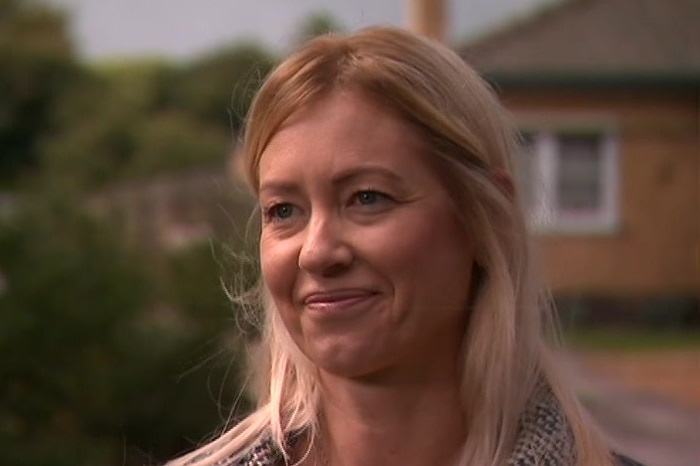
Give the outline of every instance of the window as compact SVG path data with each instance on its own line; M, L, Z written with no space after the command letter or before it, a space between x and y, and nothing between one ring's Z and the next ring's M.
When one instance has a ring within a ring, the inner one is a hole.
M600 137L589 135L580 136L562 135L559 138L559 160L556 192L558 193L558 208L569 211L594 211L602 208L602 194L603 190L602 181L602 141Z
M597 131L543 130L535 131L529 130L522 133L518 165L522 182L524 199L532 229L539 232L603 233L615 230L617 219L617 144L615 134L610 131Z

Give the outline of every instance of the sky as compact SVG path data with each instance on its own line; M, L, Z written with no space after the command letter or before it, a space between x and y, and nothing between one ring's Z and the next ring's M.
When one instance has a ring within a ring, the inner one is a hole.
M350 30L377 24L404 26L407 0L47 0L69 12L71 29L79 54L88 59L104 59L122 57L158 55L173 59L187 59L241 39L258 41L276 51L287 50L304 19L316 12L327 12L341 25ZM448 35L450 43L458 43L531 12L552 0L447 0L449 14Z

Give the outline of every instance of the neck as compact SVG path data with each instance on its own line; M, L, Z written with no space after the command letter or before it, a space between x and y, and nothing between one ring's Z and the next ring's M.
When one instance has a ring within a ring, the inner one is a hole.
M466 436L465 417L459 395L459 377L455 367L445 371L434 364L417 371L415 367L406 374L386 374L358 379L349 379L325 374L321 374L321 384L323 404L323 424L325 443L322 447L327 463L334 466L369 466L393 464L400 464L404 466L453 463L458 456Z

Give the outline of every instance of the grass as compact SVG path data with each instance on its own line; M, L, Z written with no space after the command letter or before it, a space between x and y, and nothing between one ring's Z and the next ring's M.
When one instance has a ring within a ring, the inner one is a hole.
M565 346L578 349L629 351L687 350L700 349L700 330L680 330L662 329L658 330L644 329L577 329L564 332L563 338Z

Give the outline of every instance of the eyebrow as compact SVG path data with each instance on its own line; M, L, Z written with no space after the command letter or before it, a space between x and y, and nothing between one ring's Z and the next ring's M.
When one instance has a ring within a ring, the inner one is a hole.
M260 195L267 191L271 191L281 193L293 193L298 191L297 187L294 183L283 181L279 181L273 180L261 184L257 194Z
M337 174L332 179L332 183L336 185L341 185L359 178L372 175L377 175L399 183L405 183L405 180L393 171L385 167L377 165L365 165L344 170Z
M366 166L353 167L342 171L331 178L332 185L343 185L365 176L379 176L390 179L392 181L401 184L405 184L405 180L393 171L385 167L376 165L364 165ZM284 193L291 193L298 192L299 188L295 183L283 180L275 180L273 179L260 184L259 193L270 191Z

